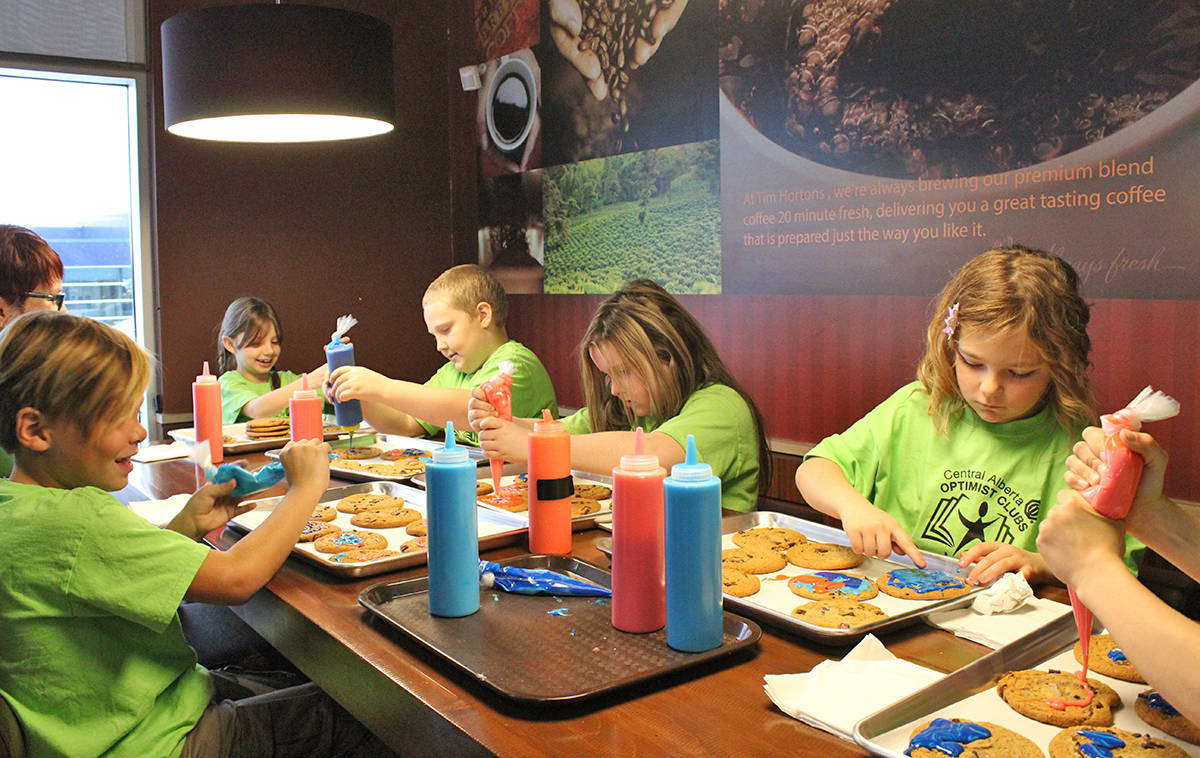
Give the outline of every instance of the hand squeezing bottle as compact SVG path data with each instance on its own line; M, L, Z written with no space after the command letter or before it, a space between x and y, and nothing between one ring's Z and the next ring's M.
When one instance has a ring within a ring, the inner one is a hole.
M612 624L618 630L636 633L650 632L662 628L665 622L664 535L664 479L667 473L659 464L657 456L645 453L642 427L637 427L633 454L620 456L620 465L613 469L612 526Z
M514 365L511 361L499 361L497 373L489 380L481 385L488 401L495 409L497 416L505 420L512 421L512 406L511 389L513 382L512 374ZM504 461L493 457L490 462L494 491L499 491Z
M1124 409L1101 417L1101 426L1106 435L1105 446L1099 458L1106 466L1099 483L1080 492L1098 513L1107 518L1119 520L1127 517L1137 490L1145 460L1129 448L1120 438L1120 432L1125 429L1139 431L1142 423L1170 418L1178 414L1181 406L1175 399L1147 385ZM1082 647L1082 670L1079 677L1086 683L1088 665L1089 643L1093 614L1077 596L1073 588L1067 587Z
M331 341L325 348L326 360L330 374L339 367L355 365L354 350L353 345L342 342L341 338L358 321L351 315L344 315L337 319L336 329L331 336ZM362 423L361 403L358 399L342 401L333 398L337 425L348 429L351 434L351 447L353 447L353 433Z

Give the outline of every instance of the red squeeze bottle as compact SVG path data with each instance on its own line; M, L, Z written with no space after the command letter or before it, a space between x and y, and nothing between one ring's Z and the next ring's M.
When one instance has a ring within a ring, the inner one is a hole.
M636 429L634 453L621 457L619 466L613 469L612 527L612 625L618 630L636 633L652 632L665 626L665 575L664 482L666 472L655 455L645 453L642 427Z
M301 376L301 389L295 391L289 401L290 437L292 441L307 439L322 440L324 436L322 420L322 414L323 404L315 389L310 389L306 373Z
M570 504L574 490L570 459L570 437L562 423L554 420L549 410L543 409L543 419L535 422L533 431L528 438L528 456L529 542L530 552L535 554L568 555L572 547Z
M488 401L495 409L498 416L505 420L512 421L512 400L511 395L513 363L507 360L499 362L497 373L489 380L481 385ZM490 464L493 481L493 491L499 492L504 461L497 458L491 458Z
M211 461L214 465L223 461L223 438L221 396L221 388L216 377L209 372L209 363L204 361L202 374L198 376L192 386L193 413L197 444L204 442L209 443L211 454Z

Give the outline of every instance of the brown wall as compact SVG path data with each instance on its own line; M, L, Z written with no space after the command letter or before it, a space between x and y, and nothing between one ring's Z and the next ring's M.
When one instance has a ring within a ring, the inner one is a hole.
M366 13L387 22L393 28L398 123L394 133L364 140L308 145L246 145L193 141L165 133L162 125L159 26L177 12L230 1L149 0L151 55L154 77L154 193L157 229L156 288L165 413L191 413L190 384L204 359L215 361L216 328L230 300L249 293L266 298L278 309L286 338L280 367L306 371L323 362L322 348L341 313L353 313L361 322L351 332L358 362L394 376L424 380L441 362L421 321L420 298L426 284L451 263L447 88L446 6L439 2L394 2L351 0L323 4Z
M847 427L902 384L914 379L930 308L928 299L918 297L717 295L680 297L709 331L720 354L753 396L765 415L769 437L811 443ZM1200 423L1200 375L1192 357L1200 353L1200 301L1101 300L1092 304L1093 382L1102 408L1116 410L1151 381L1181 401L1182 416L1147 427L1171 452L1166 488L1169 494L1192 501L1200 500ZM511 317L513 334L537 352L556 381L560 403L576 406L582 403L576 346L600 297L556 295L515 296ZM790 470L776 472L776 478L792 476Z

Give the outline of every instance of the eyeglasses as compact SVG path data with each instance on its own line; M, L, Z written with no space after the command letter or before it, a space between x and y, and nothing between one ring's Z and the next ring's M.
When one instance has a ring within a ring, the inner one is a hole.
M55 294L34 292L24 292L24 296L52 301L55 304L56 310L61 310L66 296L62 293Z

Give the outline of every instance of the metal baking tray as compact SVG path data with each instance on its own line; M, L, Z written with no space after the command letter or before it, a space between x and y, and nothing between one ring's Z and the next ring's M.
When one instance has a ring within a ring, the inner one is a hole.
M1078 639L1073 615L1066 615L991 653L903 699L862 719L855 725L854 740L875 755L903 758L912 732L919 724L937 717L989 721L1031 738L1048 755L1048 742L1063 729L1019 715L996 694L995 684L1002 675L1013 670L1033 669L1077 672L1081 667L1074 657L1073 648ZM1199 749L1146 724L1135 714L1134 703L1138 693L1149 689L1149 685L1114 679L1089 670L1088 676L1109 685L1121 696L1123 706L1114 710L1114 726L1127 731L1151 735L1180 746L1190 755L1200 754Z
M425 453L443 447L442 441L419 438L398 437L389 435L386 440L363 440L363 446L371 446L379 448L382 453L394 449L409 449L421 451ZM330 462L331 477L339 479L362 482L411 482L416 475L400 476L393 476L355 469L341 468L339 459ZM381 457L358 459L354 463L364 464L377 463L391 463L382 458ZM486 460L480 450L475 457L479 466ZM273 450L266 453L267 457L278 459L279 451ZM361 437L357 431L354 438L357 443ZM464 446L469 452L477 449Z
M246 435L246 423L226 425L222 427L223 435L232 439L223 443L223 450L226 455L233 455L282 448L291 439L287 432L283 436L258 439L252 439ZM348 440L350 435L340 427L332 426L331 416L325 423L324 436L325 441ZM195 428L190 427L168 431L169 436L178 441L194 444L196 440ZM355 432L355 439L375 434L372 429L363 427Z
M342 564L329 561L329 554L317 552L312 542L298 543L292 548L292 556L344 578L366 577L426 563L427 551L421 550L367 563ZM477 507L479 546L484 549L520 542L529 528L518 520ZM406 506L426 514L424 490L391 482L372 482L329 488L318 501L331 504L349 495L368 492L386 494L404 498ZM244 533L252 531L268 517L283 497L255 500L256 508L231 520L228 525ZM382 529L367 529L387 537L389 549L396 549L400 544L415 538L406 532L404 527ZM346 530L364 528L350 524L351 514L338 512L334 523Z
M600 509L595 513L572 518L572 531L580 531L596 526L611 530L611 506L612 500L611 496L597 501ZM612 488L612 476L572 470L574 482L578 484L600 484ZM528 527L528 511L513 512L490 504L481 500L476 504L487 510L512 516ZM502 487L512 483L516 478L526 473L524 464L506 464L501 481ZM492 483L490 467L480 467L478 480ZM412 478L411 485L425 487L423 474L419 474Z
M361 591L359 601L365 608L503 696L522 702L540 704L576 702L728 655L757 643L762 631L755 623L725 611L723 645L713 650L697 653L678 652L666 644L665 630L643 634L624 633L611 627L611 604L608 598L533 596L481 588L480 611L462 618L439 618L428 612L427 577L376 584ZM547 568L607 587L612 583L610 572L572 557L527 555L500 562L524 568Z
M790 616L792 609L810 601L791 592L787 586L787 578L816 570L802 568L789 563L780 571L757 575L761 583L760 591L747 597L723 596L726 607L826 644L854 644L870 633L876 634L915 622L933 612L969 604L983 588L979 587L959 597L943 600L924 601L901 599L881 593L866 602L877 606L888 615L885 619L849 629L837 629L818 626ZM841 529L771 511L760 511L728 517L722 520L722 548L736 547L731 538L735 532L754 527L784 527L796 530L815 541L848 545L849 539ZM860 566L845 571L874 579L892 569L915 566L906 556L883 560L867 557ZM965 577L967 571L959 568L956 559L922 551L928 567Z

